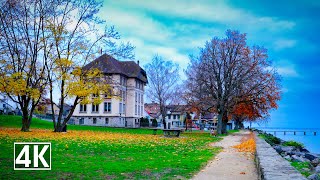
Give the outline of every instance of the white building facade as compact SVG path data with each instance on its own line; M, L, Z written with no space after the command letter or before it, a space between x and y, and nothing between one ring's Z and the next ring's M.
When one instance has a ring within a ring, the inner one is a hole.
M73 114L73 118L76 124L83 125L118 127L131 127L133 128L140 127L140 118L143 117L144 107L144 91L147 81L147 77L145 72L138 64L133 61L119 61L110 56L105 54L88 64L85 68L97 68L112 80L110 81L110 86L112 87L114 96L109 96L102 94L98 95L103 99L103 102L97 105L91 104L87 104L83 105L79 104L77 105Z

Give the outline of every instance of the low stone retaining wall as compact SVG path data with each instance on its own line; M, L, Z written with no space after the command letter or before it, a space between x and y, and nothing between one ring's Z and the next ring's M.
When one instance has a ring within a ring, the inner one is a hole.
M306 178L301 175L295 168L291 166L289 162L280 156L271 145L270 145L264 140L260 138L259 138L256 133L256 163L259 174L259 176L263 180L293 180L291 179L298 180L306 180Z

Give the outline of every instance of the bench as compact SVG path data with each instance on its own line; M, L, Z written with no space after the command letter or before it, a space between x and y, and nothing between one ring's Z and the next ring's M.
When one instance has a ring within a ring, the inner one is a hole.
M174 136L179 137L181 130L182 129L163 129L164 135L164 136L169 137Z
M174 136L179 137L180 133L183 132L183 129L167 129L153 128L149 128L153 130L153 135L156 135L157 134L157 130L163 130L164 134L164 136L169 137Z

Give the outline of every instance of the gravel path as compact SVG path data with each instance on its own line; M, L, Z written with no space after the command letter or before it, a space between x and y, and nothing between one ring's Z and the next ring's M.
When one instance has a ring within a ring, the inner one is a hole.
M207 166L191 179L198 180L213 180L211 179L218 180L258 180L258 175L254 161L254 157L251 155L242 152L238 152L237 149L233 148L232 146L240 144L243 137L249 134L249 131L241 131L225 137L224 139L212 145L214 146L219 146L224 148L211 162L209 162Z

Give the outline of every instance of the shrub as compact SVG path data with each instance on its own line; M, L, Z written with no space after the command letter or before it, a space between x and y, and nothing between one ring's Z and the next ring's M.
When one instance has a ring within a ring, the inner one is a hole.
M149 127L149 120L146 118L142 118L144 117L140 118L140 126L143 127Z
M152 125L153 127L157 127L158 125L158 123L156 119L152 119Z
M295 141L287 141L285 142L281 145L286 146L293 146L297 148L302 148L305 146L303 144Z

